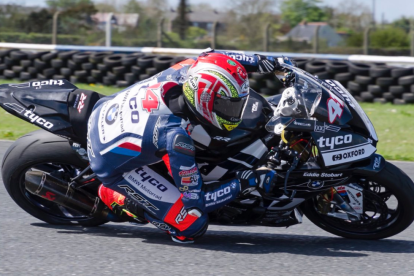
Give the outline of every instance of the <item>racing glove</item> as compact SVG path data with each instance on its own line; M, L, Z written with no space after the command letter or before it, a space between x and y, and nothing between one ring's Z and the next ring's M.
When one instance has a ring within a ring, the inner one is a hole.
M261 194L266 195L271 195L272 192L275 186L276 176L277 178L277 173L273 170L269 169L265 167L262 167L256 170L249 170L237 172L236 175L240 182L241 188L241 194L248 194L256 190Z
M265 56L257 54L254 54L257 56L258 60L258 72L263 74L272 73L275 71L280 69L280 66L278 61L276 60L278 59L268 58Z

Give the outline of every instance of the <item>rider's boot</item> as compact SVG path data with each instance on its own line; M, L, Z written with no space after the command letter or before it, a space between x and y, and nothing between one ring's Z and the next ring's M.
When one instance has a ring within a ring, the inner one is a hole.
M133 203L134 201L127 198L123 195L111 189L106 187L101 184L98 191L99 198L112 210L112 212L120 218L126 221L140 223L140 224L147 223L141 211L143 209L139 209Z

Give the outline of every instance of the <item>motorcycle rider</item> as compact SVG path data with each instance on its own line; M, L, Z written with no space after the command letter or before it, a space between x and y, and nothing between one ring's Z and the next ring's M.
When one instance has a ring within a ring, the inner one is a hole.
M108 207L121 217L127 215L142 223L150 222L170 234L175 242L190 243L205 233L208 225L208 213L229 203L241 193L246 193L256 189L265 194L271 190L275 171L263 169L238 172L234 179L204 183L195 160L196 150L193 139L200 135L199 126L218 129L224 132L232 131L241 123L243 114L249 95L249 84L247 72L271 73L279 68L278 60L260 55L246 55L238 53L216 51L209 49L196 59L187 59L152 77L111 96L103 98L96 103L88 124L88 151L91 167L103 184L99 190L99 196ZM165 179L170 177L148 165L163 162L174 182Z

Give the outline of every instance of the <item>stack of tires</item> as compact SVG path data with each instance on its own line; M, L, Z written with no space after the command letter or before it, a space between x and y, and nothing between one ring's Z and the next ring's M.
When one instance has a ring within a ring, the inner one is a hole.
M0 50L0 79L17 79L21 81L53 79L67 79L74 83L93 83L121 87L126 87L148 78L187 58L180 57L153 55L146 55L142 53L133 53L129 54L108 52L88 52L73 51L51 52L25 52L18 49ZM358 63L345 61L305 59L295 59L296 66L322 79L335 79L350 91L358 101L401 104L414 103L414 68L404 68L392 67L379 63ZM273 74L265 75L257 73L249 73L250 87L265 96L269 96L281 93L284 89L280 81Z
M45 52L31 53L20 51L16 49L0 51L0 77L6 79L17 79L21 81L34 80L57 79L67 79L74 83L98 83L106 85L115 85L119 87L126 87L140 81L150 77L187 58L184 57L145 55L143 53L121 54L115 54L112 52L92 52L88 51L84 52L77 51Z

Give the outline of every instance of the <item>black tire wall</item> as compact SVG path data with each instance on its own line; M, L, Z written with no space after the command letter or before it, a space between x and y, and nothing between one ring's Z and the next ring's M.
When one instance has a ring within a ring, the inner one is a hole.
M65 78L73 82L84 83L95 83L107 85L115 85L119 87L126 87L152 76L185 59L183 56L147 55L140 53L123 53L82 51L41 52L27 52L16 49L0 50L0 79L25 81L32 80L41 80L53 78ZM390 102L396 104L412 103L414 95L414 68L401 68L371 63L365 63L334 60L320 60L301 58L295 62L299 68L306 70L322 79L336 79L353 94L356 99L363 102ZM281 83L272 75L263 75L256 73L249 73L252 89L267 96L278 94L283 90Z

